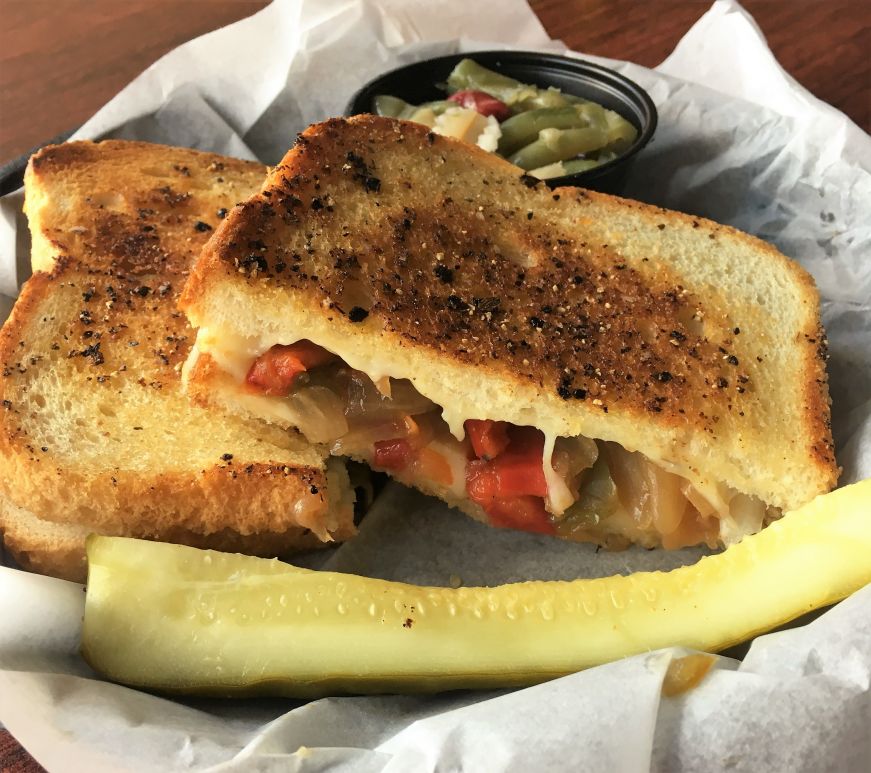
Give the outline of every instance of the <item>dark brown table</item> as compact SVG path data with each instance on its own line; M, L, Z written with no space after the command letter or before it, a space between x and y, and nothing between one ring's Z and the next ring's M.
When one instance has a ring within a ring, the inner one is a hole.
M77 127L137 74L170 49L191 38L244 17L267 5L261 0L0 0L0 165L60 133ZM864 0L744 0L744 6L754 15L778 60L795 78L817 96L845 112L863 129L871 131L871 6ZM711 6L707 0L532 0L531 4L552 37L559 38L575 50L654 66L665 58L688 28ZM0 731L0 773L21 773L42 770L8 733Z
M77 127L121 88L161 55L188 39L248 15L268 4L259 0L0 0L0 132L0 164L61 133ZM755 16L777 58L791 74L816 95L844 111L865 130L871 129L871 6L863 0L746 0L744 6ZM564 40L572 49L654 66L664 59L687 29L711 4L706 0L533 0L532 5L552 36Z

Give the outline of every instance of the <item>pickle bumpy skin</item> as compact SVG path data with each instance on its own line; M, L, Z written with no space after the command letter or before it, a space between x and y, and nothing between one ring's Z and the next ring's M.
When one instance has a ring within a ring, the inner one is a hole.
M82 650L87 662L114 681L161 691L219 695L271 694L310 697L341 693L405 692L527 685L626 656L673 645L714 652L847 596L871 581L871 479L820 497L722 553L675 570L570 582L528 582L489 588L432 588L296 568L281 562L129 539L91 536L88 542L89 572Z

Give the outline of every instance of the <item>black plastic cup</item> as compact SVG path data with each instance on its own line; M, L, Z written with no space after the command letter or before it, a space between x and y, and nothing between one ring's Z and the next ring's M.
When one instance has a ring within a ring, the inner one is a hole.
M592 101L618 113L633 125L638 133L635 141L615 159L587 171L546 180L550 187L576 186L617 194L622 188L635 156L651 139L657 126L657 110L649 95L633 81L610 69L582 60L544 53L512 51L484 51L445 56L422 61L393 70L369 82L353 95L345 111L349 115L374 112L374 97L383 94L396 96L414 105L445 98L445 91L439 88L460 60L470 57L483 66L529 84L545 88L553 86L567 93Z

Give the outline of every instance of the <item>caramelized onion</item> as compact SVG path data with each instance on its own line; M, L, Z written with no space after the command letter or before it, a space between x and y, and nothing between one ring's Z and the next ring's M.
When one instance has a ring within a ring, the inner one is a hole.
M687 499L703 518L716 517L717 513L716 509L707 498L702 495L692 484L685 482L682 488L682 492Z
M579 436L577 437L559 437L555 439L554 448L550 461L551 466L556 476L550 475L545 471L548 483L548 495L546 501L548 511L558 517L562 516L565 512L578 498L581 473L593 466L598 456L598 449L594 440ZM548 464L546 458L542 464Z
M761 530L766 512L765 504L758 498L741 493L736 493L729 502L729 513L736 525L737 533L744 536Z
M412 417L400 415L393 412L383 412L371 417L367 416L363 418L351 419L350 424L351 428L345 435L336 439L331 448L331 453L349 455L368 455L376 442L394 439L412 439L416 441L420 434L420 426Z
M450 481L443 484L448 486L454 496L459 498L465 496L466 490L466 469L468 458L468 441L460 444L446 429L443 433L437 433L436 438L430 442L428 447L440 455L450 468ZM446 475L445 481L449 480Z
M348 430L348 423L344 414L342 400L328 388L321 386L309 386L298 390L288 397L288 402L298 416L298 427L308 440L315 443L325 443L330 442L344 435Z
M418 392L411 382L405 379L392 379L392 404L395 409L413 415L424 413L437 410L438 406L430 400Z
M323 517L323 512L326 507L326 503L322 495L313 495L309 496L301 496L293 505L293 512L295 520L302 526L310 529L324 540L327 536L327 532L324 530Z
M660 535L666 535L676 531L679 527L687 509L688 502L682 491L683 478L665 470L645 459L646 471L650 495L650 508L652 512L654 526Z
M619 500L623 507L635 520L640 528L644 530L650 529L652 522L650 483L646 474L646 458L638 452L630 452L615 443L603 442L600 449L604 452L611 477L615 483Z
M434 403L420 394L408 380L402 379L390 380L389 397L378 389L368 376L358 371L351 371L348 384L346 415L350 417L365 415L368 417L379 412L390 412L414 415L430 411L436 408Z
M599 456L599 451L595 441L582 436L576 437L560 437L556 438L554 453L552 459L552 466L563 479L572 487L572 483L581 472L592 467Z
M369 378L364 374L358 371L351 371L347 388L347 404L344 412L349 418L363 415L374 409L381 409L387 400L377 389Z
M675 548L705 540L710 544L725 536L732 538L760 530L767 515L762 501L718 486L715 502L707 488L697 489L682 476L612 442L597 441L581 436L555 438L548 477L548 510L564 514L559 525L560 535L570 539L628 531L656 535L666 548ZM414 447L416 474L450 488L463 485L470 441L456 441L450 434L438 406L418 392L410 380L383 378L376 384L365 374L338 362L301 375L300 386L288 399L299 419L297 424L310 441L330 443L332 453L370 458L376 443L386 440L405 439ZM614 525L603 529L600 520L607 518Z
M389 401L392 397L392 380L387 376L383 376L375 382L373 382L376 388L383 397Z
M421 449L418 457L413 464L415 471L423 477L446 487L451 487L455 479L454 472L447 458L431 447L427 446Z

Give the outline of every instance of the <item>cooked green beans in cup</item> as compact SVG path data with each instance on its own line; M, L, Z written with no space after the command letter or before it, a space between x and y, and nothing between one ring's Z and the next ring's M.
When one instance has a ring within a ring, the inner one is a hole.
M533 176L544 180L588 170L614 159L636 139L636 128L618 114L596 103L565 93L554 87L544 89L519 81L481 66L471 59L462 59L451 72L446 83L447 99L412 105L392 95L378 95L374 101L375 112L379 115L414 121L429 126L434 132L476 144L486 150L498 153Z

